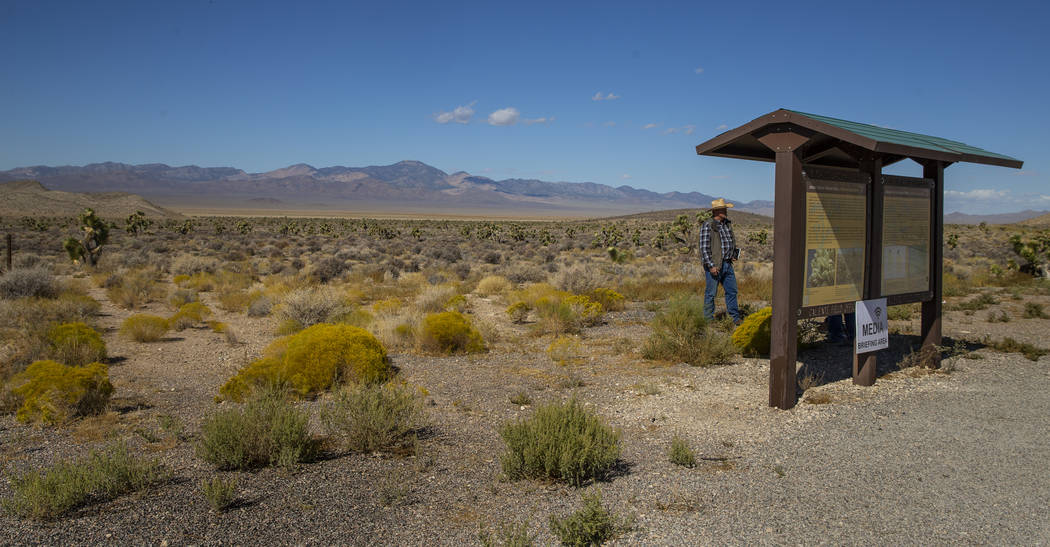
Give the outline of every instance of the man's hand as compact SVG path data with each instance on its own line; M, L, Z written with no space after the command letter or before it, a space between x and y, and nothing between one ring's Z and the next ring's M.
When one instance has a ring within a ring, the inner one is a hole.
M709 270L710 271L712 275L717 276L719 273L719 269L716 267L712 266Z

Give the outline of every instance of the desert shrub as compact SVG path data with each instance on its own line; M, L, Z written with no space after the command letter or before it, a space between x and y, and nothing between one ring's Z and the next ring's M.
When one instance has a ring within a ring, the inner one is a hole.
M515 263L512 265L508 266L503 269L503 276L512 282L516 284L535 282L543 282L547 277L547 273L537 265L529 263Z
M732 337L733 344L745 355L769 355L771 340L771 323L772 307L765 307L746 317L734 331Z
M426 286L416 299L416 305L419 310L425 313L431 313L445 310L452 299L458 295L455 287L451 285Z
M624 519L610 512L602 506L600 492L587 493L583 492L582 499L584 504L582 508L563 518L552 515L550 519L551 532L558 538L563 546L584 547L595 545L600 545L613 538L631 526Z
M168 331L170 327L168 319L154 315L142 314L136 314L125 319L120 329L120 333L138 342L154 342L160 340Z
M420 406L414 390L403 384L391 382L382 384L348 386L340 391L321 409L321 420L329 434L339 439L345 448L352 451L364 453L393 449L411 445L414 438L414 432L419 426L421 418Z
M274 341L267 349L263 357L244 367L220 389L220 395L236 401L242 400L253 388L273 384L287 386L302 396L308 396L329 388L338 381L346 381L354 383L375 383L386 379L390 371L385 349L375 337L363 329L347 325L317 324L291 336Z
M194 326L203 322L211 316L211 310L202 303L198 301L183 304L179 309L169 320L170 327L178 331Z
M230 312L242 312L247 309L252 300L252 296L246 291L242 289L224 289L218 292L218 297L219 307L224 310Z
M108 378L107 366L97 362L82 366L67 366L57 362L44 360L31 363L28 368L12 377L8 387L20 405L17 412L17 418L24 422L37 421L49 424L59 423L74 417L101 413L105 408L114 389Z
M568 403L552 403L540 406L532 417L505 424L499 432L508 447L501 459L503 472L512 480L527 478L544 478L564 481L576 487L590 480L603 477L615 464L620 454L619 441L620 433L605 425L597 415L584 407L573 397Z
M321 283L326 283L339 277L349 270L349 268L345 261L335 257L325 257L313 266L312 276Z
M61 460L45 469L26 472L11 479L12 496L4 500L4 508L10 513L23 518L54 519L91 502L107 501L129 493L139 491L169 480L171 472L156 460L145 460L131 454L125 444L119 443L100 451L94 451L87 457L74 460Z
M913 314L917 312L919 306L916 304L902 304L904 305L889 306L887 310L887 317L891 320L912 320Z
M214 274L206 272L200 272L185 276L176 276L172 279L178 287L189 289L200 292L209 292L214 290L217 285L217 279Z
M294 467L300 462L309 460L316 453L316 445L308 431L309 415L298 409L278 389L256 391L242 406L221 410L205 418L201 426L200 440L196 447L197 456L220 469L232 469L245 470L268 466Z
M253 298L247 309L247 315L250 317L261 317L268 316L272 310L273 306L273 302L270 297L264 294L260 293L257 294L253 293Z
M703 303L700 298L690 295L681 295L671 299L664 308L655 315L650 325L652 332L643 347L642 353L644 358L670 360L683 362L696 366L705 366L729 362L736 353L728 336L717 328L707 324L703 314Z
M476 290L477 293L483 296L492 296L502 294L509 290L512 286L511 282L506 277L495 275L483 277L478 283Z
M419 340L422 347L427 350L443 353L474 353L484 351L484 342L480 334L472 325L469 319L460 313L455 311L428 314L423 320Z
M619 293L611 289L599 287L589 293L590 299L600 304L604 310L611 311L622 311L625 307L625 297Z
M523 301L518 301L507 307L506 312L513 323L525 323L532 308L529 304Z
M1024 305L1024 309L1023 316L1026 318L1033 318L1046 319L1050 317L1043 309L1043 305L1035 302L1026 302Z
M131 271L123 275L118 285L113 286L107 289L107 297L116 305L125 309L135 309L155 300L163 298L163 290L156 282L156 272L149 269Z
M278 312L281 319L291 319L297 321L300 325L307 327L328 321L343 310L344 304L340 297L332 290L326 287L318 288L302 288L294 290L285 295Z
M107 356L106 346L99 333L83 322L74 322L55 325L48 330L49 353L56 361L72 366L80 366L95 362L104 361Z
M570 365L582 355L582 347L578 336L571 336L563 335L557 337L551 342L546 351L549 357L556 363L562 366Z
M669 452L669 459L671 463L681 466L691 468L696 465L696 457L694 452L685 440L676 435L672 440Z
M192 290L175 288L171 292L168 298L168 303L173 309L177 310L186 304L199 301L199 296L197 292Z
M218 267L217 259L184 254L175 258L170 267L171 274L190 276L201 273L215 273Z
M559 289L576 294L586 294L602 286L604 278L599 269L593 265L583 264L579 264L560 270L553 278L552 284Z
M567 305L572 312L573 316L575 322L583 326L593 326L601 323L604 312L604 308L600 303L593 301L586 295L573 295L565 298L561 304Z
M210 479L202 479L199 484L199 488L212 509L218 512L224 511L228 508L231 507L236 499L236 494L237 482L236 478L225 479L217 476Z
M49 269L43 266L36 266L28 268L14 268L10 271L0 276L0 299L11 299L31 297L44 298L52 298L58 294L58 286Z
M1006 337L999 341L990 343L991 347L997 351L1005 353L1021 353L1028 359L1032 361L1038 361L1039 358L1045 355L1050 354L1050 350L1038 347L1028 343L1018 341L1010 337Z
M986 321L994 323L995 322L1004 322L1002 323L1010 322L1011 318L1010 317L1005 310L1000 310L997 314L995 310L989 310L989 311L986 317Z
M515 522L501 524L497 530L491 530L487 527L483 525L479 525L478 536L478 540L483 547L533 547L535 540L535 535L529 533L529 522L524 522L516 523Z

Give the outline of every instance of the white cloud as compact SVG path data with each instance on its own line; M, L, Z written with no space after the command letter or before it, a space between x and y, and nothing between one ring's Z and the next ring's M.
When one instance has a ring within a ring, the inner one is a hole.
M488 124L496 126L508 126L516 124L520 116L520 112L515 108L509 107L493 111L488 117Z
M552 123L555 119L554 115L550 117L542 117L530 119L525 119L521 121L526 125L541 124L547 124Z
M693 135L695 131L696 126L691 124L682 127L683 132L687 135Z
M645 125L641 128L644 130L655 128L659 126L659 124L655 123L650 123Z
M676 128L668 128L664 130L662 134L667 135L676 133L679 130Z
M614 100L621 98L621 96L615 94L610 92L610 93L604 95L600 91L594 94L591 98L592 101L601 101L605 100L609 101Z
M701 74L705 71L704 70L702 67L698 67L694 69L694 72L697 74Z
M452 122L463 124L468 124L475 113L473 107L477 101L473 101L466 105L461 105L450 111L437 113L433 119L440 124L446 124Z
M616 126L616 122L614 121L608 121L603 124L603 125L607 127L612 127Z
M626 179L630 179L633 177L629 174L626 173L622 174L621 179L628 180Z
M945 190L945 197L951 199L956 199L965 200L970 199L989 200L993 199L1002 200L1008 198L1010 193L1008 190L982 189L976 189L967 191Z
M716 130L724 130L728 129L728 125L724 124L720 124L720 125L716 127Z

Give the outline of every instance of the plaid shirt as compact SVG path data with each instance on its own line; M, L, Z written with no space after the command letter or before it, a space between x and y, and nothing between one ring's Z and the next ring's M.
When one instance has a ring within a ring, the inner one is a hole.
M724 221L720 222L713 220L703 223L700 230L699 248L704 268L709 269L714 266L712 259L710 226L717 225L720 236L723 261L728 261L735 246L735 241L732 230L730 221L727 217ZM721 268L721 264L716 266Z

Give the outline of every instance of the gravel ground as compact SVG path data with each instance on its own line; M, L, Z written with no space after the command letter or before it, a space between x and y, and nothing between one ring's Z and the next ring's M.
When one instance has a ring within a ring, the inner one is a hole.
M511 405L509 397L523 391L537 403L576 395L623 431L623 463L609 480L598 484L607 507L633 520L633 527L612 544L1045 544L1050 542L1050 475L1046 471L1050 453L1050 356L1033 363L1018 355L979 350L980 359L951 358L952 373L917 374L883 365L875 388L853 387L844 371L849 348L829 347L803 354L807 372L823 378L805 394L807 400L826 399L828 404L802 404L786 413L766 407L767 360L750 359L711 369L645 363L633 349L646 336L646 311L634 306L584 335L585 356L567 368L553 364L543 351L547 341L504 330L490 353L468 357L393 356L405 379L429 390L426 410L429 422L417 457L332 454L291 474L270 468L253 473L221 473L239 478L239 505L223 514L209 511L196 483L217 473L193 455L193 439L149 441L133 431L153 428L162 413L180 417L192 437L202 417L216 408L209 398L238 365L258 354L273 332L268 320L221 314L242 340L232 347L214 332L189 330L162 344L136 345L105 332L112 354L123 358L110 369L119 396L109 414L60 429L35 429L0 417L0 456L5 474L40 465L120 438L173 467L175 480L150 491L87 507L57 522L41 523L0 516L0 544L267 544L444 545L477 544L477 527L528 520L539 544L554 543L546 521L579 507L579 489L527 481L501 482L499 424L532 413L532 405ZM702 459L694 470L675 466L666 457L674 435L687 439ZM104 303L103 325L113 328L129 313ZM499 304L475 299L475 313L483 318ZM1045 323L1017 323L1014 330L1045 329ZM568 379L583 381L581 387L566 388ZM909 340L898 336L898 356ZM3 480L0 498L11 493Z

